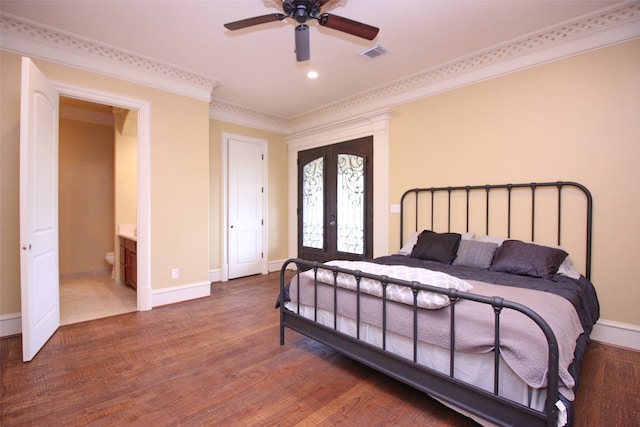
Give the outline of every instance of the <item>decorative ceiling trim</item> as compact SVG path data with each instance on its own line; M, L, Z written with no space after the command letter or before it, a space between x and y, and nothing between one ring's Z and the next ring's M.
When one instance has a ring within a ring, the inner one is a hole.
M626 4L542 32L533 34L449 63L367 91L295 117L286 119L266 115L258 122L254 123L254 127L279 125L287 129L289 134L300 132L379 109L408 102L467 85L600 48L632 40L640 37L640 1ZM256 117L261 114L248 109L240 110L219 100L213 100L216 109ZM227 116L226 120L241 124L238 120L247 119L236 116Z
M290 127L290 120L278 116L272 115L237 105L223 102L219 100L211 99L209 114L210 118L246 126L253 127L268 131L279 133L289 133Z
M67 33L3 13L0 17L0 45L3 49L51 61L145 85L209 102L213 88L218 84L216 80L164 63L137 55Z
M357 111L367 104L372 108L379 108L383 106L390 106L420 98L533 66L640 37L640 2L635 2L593 16L511 42L454 62L388 84L290 119L290 129L303 130L306 123L326 122L322 118L327 117L329 122L338 115L344 117L347 112L352 110ZM559 48L563 44L565 48Z
M283 118L211 98L212 91L217 84L216 80L170 65L136 55L5 14L0 15L0 48L149 86L210 102L210 118L270 131L288 134L302 131L367 112L388 107L491 78L596 49L635 39L640 37L640 2L625 2L608 10L503 44L490 49L367 91L292 118Z

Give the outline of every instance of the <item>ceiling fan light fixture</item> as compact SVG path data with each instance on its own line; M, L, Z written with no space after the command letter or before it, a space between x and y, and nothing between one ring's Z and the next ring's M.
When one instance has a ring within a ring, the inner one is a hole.
M359 55L365 57L369 59L374 59L388 52L388 50L382 46L378 44L375 45L360 52L359 51Z
M310 46L309 27L305 24L299 24L295 29L295 48L296 58L298 62L306 61L310 59Z

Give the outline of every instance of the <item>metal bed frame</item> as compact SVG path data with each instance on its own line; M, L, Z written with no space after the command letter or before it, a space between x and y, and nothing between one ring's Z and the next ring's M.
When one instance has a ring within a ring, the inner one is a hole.
M353 275L356 279L357 317L357 332L355 338L337 331L336 297L334 300L334 324L333 328L316 323L317 307L314 321L299 315L299 307L296 313L287 309L280 303L280 344L284 346L285 328L289 328L326 345L351 358L471 414L498 425L541 426L556 426L558 415L559 352L557 340L548 324L537 313L523 305L496 297L488 297L406 281L321 264L296 258L287 260L282 267L280 281L280 295L285 295L285 272L295 263L298 273L312 268L316 273L314 286L317 292L317 269L332 270L334 279L334 295L337 295L337 275L341 273ZM500 323L503 310L516 310L533 320L539 327L546 338L548 346L547 398L544 411L539 411L510 400L499 395ZM461 300L469 300L492 306L495 315L494 342L494 381L493 392L489 392L454 377L456 324L455 319L456 303ZM587 188L580 184L572 182L543 183L515 184L411 189L404 193L401 200L401 245L403 232L406 197L415 194L416 216L415 228L418 229L418 198L425 193L431 196L431 217L433 225L433 200L435 193L444 192L448 193L447 214L449 228L451 223L451 194L458 191L466 192L466 207L467 231L469 222L469 192L483 190L486 194L486 232L489 232L489 192L494 189L506 189L508 195L507 218L509 233L511 226L511 194L513 189L530 189L532 197L532 220L531 241L535 238L536 189L546 187L558 189L558 245L561 237L562 189L568 187L578 188L586 199L586 278L590 276L591 260L592 197ZM451 303L446 309L450 310L450 340L453 344L449 350L449 375L417 364L417 296L420 289L447 295ZM413 313L413 360L403 358L386 350L386 287L390 284L409 287L414 294ZM363 277L378 280L383 286L382 319L383 341L382 347L377 347L360 340L360 281Z

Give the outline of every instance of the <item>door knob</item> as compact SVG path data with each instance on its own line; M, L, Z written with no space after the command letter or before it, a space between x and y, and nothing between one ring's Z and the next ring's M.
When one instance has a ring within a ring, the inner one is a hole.
M336 224L336 222L334 221L330 221L329 225L331 226L335 226Z

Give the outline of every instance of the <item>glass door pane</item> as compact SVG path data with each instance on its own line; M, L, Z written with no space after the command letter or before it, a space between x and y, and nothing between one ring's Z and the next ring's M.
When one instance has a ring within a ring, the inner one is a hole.
M339 154L337 160L337 251L362 255L364 251L365 214L364 193L365 180L364 173L364 158L353 154Z
M303 211L302 236L302 246L319 249L324 249L324 180L324 158L320 157L304 165L302 176L302 207Z

